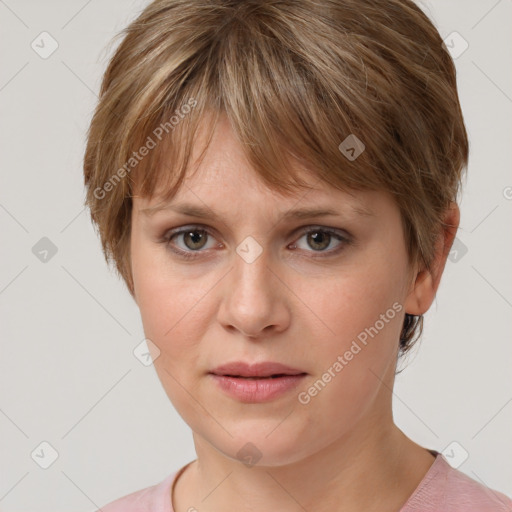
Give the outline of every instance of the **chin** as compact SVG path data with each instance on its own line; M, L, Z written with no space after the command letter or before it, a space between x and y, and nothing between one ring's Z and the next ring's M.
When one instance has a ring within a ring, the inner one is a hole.
M244 421L238 420L235 427L218 419L232 437L223 430L221 435L211 435L203 436L212 446L230 460L237 461L248 468L255 467L277 467L292 464L306 457L315 451L314 440L307 438L301 439L300 435L286 424L287 420L280 424L283 418L278 421L261 420Z

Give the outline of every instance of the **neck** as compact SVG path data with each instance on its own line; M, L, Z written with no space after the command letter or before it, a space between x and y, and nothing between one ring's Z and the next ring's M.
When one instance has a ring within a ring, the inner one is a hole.
M303 512L308 509L317 512L340 510L347 512L364 511L397 512L415 489L435 459L429 452L411 441L394 424L390 413L388 418L370 417L355 430L310 456L289 464L278 466L256 466L249 467L222 454L203 438L194 433L194 441L198 458L185 472L176 484L174 498L175 512L183 512L196 509L202 512L216 512L222 510L235 510L257 512L276 510L287 512Z

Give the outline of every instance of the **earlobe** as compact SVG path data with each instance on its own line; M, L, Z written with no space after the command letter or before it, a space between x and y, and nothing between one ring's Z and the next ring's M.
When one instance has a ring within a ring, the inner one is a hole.
M405 312L409 314L418 316L424 314L430 307L435 297L447 259L459 225L460 217L460 212L456 203L451 203L450 207L446 210L443 220L444 224L439 235L431 271L424 268L417 272L412 287L406 299L404 306Z

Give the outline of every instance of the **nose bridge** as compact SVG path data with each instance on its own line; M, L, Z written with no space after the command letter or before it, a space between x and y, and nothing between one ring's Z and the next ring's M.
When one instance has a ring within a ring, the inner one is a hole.
M232 270L225 294L225 300L219 320L226 326L234 327L246 336L257 337L269 326L273 326L279 330L286 321L282 314L286 308L280 307L276 304L278 297L278 285L271 270L272 260L269 248L265 248L252 237L247 237L237 246Z
M255 292L258 295L267 291L266 288L270 285L271 273L268 267L270 260L270 252L268 248L264 248L253 236L248 236L236 247L235 266L233 277L238 291L242 293L241 300L248 294L252 296Z

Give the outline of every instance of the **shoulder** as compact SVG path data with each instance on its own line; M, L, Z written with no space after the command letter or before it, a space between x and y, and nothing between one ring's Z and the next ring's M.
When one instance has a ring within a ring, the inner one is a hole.
M490 488L460 471L453 468L445 460L445 463L448 467L446 475L445 501L448 510L471 512L495 512L512 512L512 500L504 494L496 490Z
M512 512L512 500L504 494L500 492L487 487L483 484L473 479L461 471L452 467L440 452L430 469L414 493L401 510L401 512L411 512L415 511L434 512Z
M98 509L96 512L172 512L171 501L171 487L175 479L177 472L175 471L159 483L153 485L136 491L112 501Z

